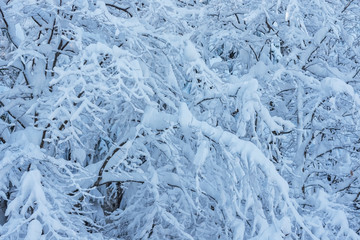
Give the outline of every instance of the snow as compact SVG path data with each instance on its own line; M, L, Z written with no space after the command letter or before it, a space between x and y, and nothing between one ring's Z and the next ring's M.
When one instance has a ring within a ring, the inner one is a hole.
M180 124L185 127L194 127L200 129L204 134L208 136L215 141L226 146L228 146L231 153L238 153L243 159L243 161L249 161L254 163L263 170L266 174L272 181L276 182L277 186L281 191L279 191L287 197L288 191L288 185L286 181L279 175L274 166L261 152L253 143L245 141L240 139L235 135L229 132L223 130L219 127L214 128L205 122L201 122L195 119L192 115L190 111L185 103L181 103L180 107L179 120Z
M16 36L20 42L23 42L25 40L25 36L24 31L19 23L18 22L15 26L15 30Z
M30 77L30 81L34 86L34 95L38 95L48 87L47 82L43 73L45 72L46 66L46 61L42 59L38 59L34 65L32 67L32 71L27 75L32 77Z
M200 55L196 49L194 45L191 41L187 40L185 44L184 53L185 60L187 60L189 62L193 62L200 58Z
M7 91L10 90L8 87L4 86L0 86L0 94L2 94L2 93ZM1 61L1 60L0 59L0 61Z
M203 165L203 164L206 160L209 151L208 147L209 149L208 143L205 141L204 141L200 143L200 145L197 150L196 154L194 158L194 164L199 167L199 166Z
M342 93L346 93L350 95L350 96L354 96L354 91L352 87L340 79L327 77L321 81L321 88L323 91L325 95L330 96L334 94Z
M0 239L32 239L55 238L80 239L128 238L181 239L360 239L354 230L360 222L355 202L359 161L359 101L357 79L359 30L355 20L360 6L340 0L330 1L252 1L233 3L229 1L142 1L135 3L76 0L70 5L48 0L42 2L11 0L6 4L0 1L0 7L9 27L2 20L0 90L0 148ZM56 30L49 41L55 19ZM58 57L52 73L54 57L58 52ZM60 41L67 46L59 50Z
M328 27L324 27L322 28L316 32L315 36L314 37L314 43L316 44L320 44L321 42L322 41L329 30L329 28Z
M252 67L251 68L249 72L249 75L253 76L253 78L260 78L260 79L265 75L266 75L268 68L265 64L264 62L260 61L258 62Z
M245 231L245 222L241 220L237 219L234 219L233 222L232 227L234 234L234 235L233 239L242 240L244 239Z
M189 127L193 119L193 117L191 113L186 104L187 103L182 103L180 104L179 115L179 122L182 127Z
M169 81L171 86L175 87L176 89L180 89L179 88L178 82L173 69L171 65L169 64L168 68L168 72L167 77Z
M86 151L84 149L78 148L74 148L76 149L72 150L72 157L77 161L82 164L86 163L85 162L86 156Z
M27 127L26 129L20 130L12 134L11 135L9 142L15 144L20 145L25 144L29 146L30 145L39 146L42 138L42 131L39 130L32 127Z
M281 230L284 235L288 235L292 233L291 225L292 227L291 221L289 217L286 216L282 218L280 222Z
M296 127L291 121L285 120L282 118L275 116L272 117L272 118L274 122L278 124L278 125L283 127L284 130L288 130L293 129ZM274 127L273 129L275 129Z
M25 215L29 207L36 203L37 207L35 210L39 212L39 214L47 214L47 210L48 204L46 200L45 194L43 191L41 181L41 173L37 168L28 172L24 173L21 180L21 185L19 191L18 197L9 203L8 207L5 213L6 216L17 214Z
M145 127L148 127L154 129L164 129L168 127L169 127L170 123L175 121L175 119L172 115L157 111L158 110L150 106L145 109L145 112L143 116L142 123Z
M270 129L272 131L281 132L283 129L283 127L277 124L277 123L274 118L270 115L269 111L263 106L258 107L260 108L258 112L261 117L265 122ZM292 126L288 122L282 122L286 124L287 123L288 126Z
M221 57L214 57L216 58L211 58L209 61L211 66L215 65L214 64L222 62L222 61Z
M73 114L71 115L70 120L71 121L79 120L80 119L80 115L84 110L85 109L86 109L88 101L87 103L87 101L83 101Z
M40 239L42 232L42 224L37 220L35 219L31 221L28 226L27 234L25 238L25 240L33 240Z

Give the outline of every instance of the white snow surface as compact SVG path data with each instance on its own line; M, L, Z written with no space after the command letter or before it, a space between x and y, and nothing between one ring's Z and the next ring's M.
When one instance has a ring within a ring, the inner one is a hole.
M42 225L38 220L34 219L29 223L28 228L27 234L25 238L25 240L35 240L40 239L42 232Z
M193 43L189 40L185 42L184 52L184 56L187 61L189 62L193 62L200 58L200 55Z

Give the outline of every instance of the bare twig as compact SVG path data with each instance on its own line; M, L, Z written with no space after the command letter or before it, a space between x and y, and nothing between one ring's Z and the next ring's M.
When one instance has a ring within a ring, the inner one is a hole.
M26 128L24 124L18 119L8 110L6 112L13 118L25 129ZM0 106L3 107L5 106L0 100Z
M40 148L43 148L45 143L45 138L47 130L46 129L50 127L50 122L46 127L44 131L43 129L42 140L41 138Z
M106 3L105 5L116 9L122 11L126 13L131 17L133 17L133 15L128 11L129 7L127 8L122 8L112 4Z
M42 27L42 26L32 15L31 19L32 18L36 24L40 27Z
M234 14L237 20L238 24L240 24L241 23L239 18L237 14L239 13L236 13Z
M4 22L5 26L7 27L5 28L8 28L8 24L5 18L5 16L1 8L0 9L0 13Z
M359 199L360 195L360 191L356 196L354 200L352 201L355 202Z
M200 101L194 105L198 105L205 101L214 100L215 99L219 99L219 97L212 97L208 98L205 98Z
M50 44L54 34L56 21L56 17L54 17L53 25L51 31L50 38L49 36L48 44Z
M360 68L359 68L352 78L354 78L359 74L360 70Z
M257 61L259 61L259 58L252 46L249 44L250 49L251 49L254 54Z
M69 43L69 41L67 41L63 46L63 40L61 39L57 50L55 54L54 59L52 66L52 69L51 70L55 69L54 68L56 65L58 58L59 57L61 53ZM54 72L52 70L52 72L51 75L54 76Z
M268 32L270 32L272 29L275 33L275 31L271 25L269 24L268 19L269 18L266 18L265 22L269 30Z
M354 0L350 0L346 6L344 8L341 13L343 13L345 10L346 12L346 10Z
M7 31L7 36L8 38L15 47L18 48L18 46L13 40L10 35L8 30L8 26L9 26L5 18L5 16L1 8L0 9L0 13L2 18L5 25L5 27Z
M46 20L38 13L37 15L47 24L48 24L48 21Z
M125 180L123 181L105 181L99 184L99 186L111 183L121 183L119 184L128 183L138 183L143 184L144 182L145 181L131 180Z

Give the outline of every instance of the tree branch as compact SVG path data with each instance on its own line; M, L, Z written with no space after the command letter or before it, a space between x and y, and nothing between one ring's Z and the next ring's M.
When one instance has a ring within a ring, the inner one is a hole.
M341 12L342 14L345 10L346 12L346 10L354 0L350 0L348 3Z
M359 74L360 70L360 68L359 68L352 78L354 78Z
M56 65L58 58L60 55L62 50L66 49L65 48L69 43L69 41L67 41L63 46L63 41L61 38L59 45L55 54L54 59L51 70L52 70L52 71L51 75L54 76L54 74L53 70Z
M102 179L103 172L109 161L121 148L122 146L126 144L128 140L125 141L121 143L120 143L119 147L115 148L111 155L108 156L104 161L104 162L101 167L99 171L97 180L96 181L93 185L92 187L96 187L99 186Z
M9 26L5 18L5 16L1 8L0 9L0 13L4 22L7 32L7 36L11 43L17 48L18 48L17 44L15 44L10 35L8 29Z
M8 24L5 18L5 16L1 8L0 9L0 13L4 22L4 23L6 27L7 30L8 28Z
M31 19L32 18L36 24L40 27L42 27L42 26L32 15Z
M42 140L41 138L40 148L43 148L45 143L45 138L47 130L46 129L50 127L50 122L46 127L44 131L43 129Z
M19 120L8 110L6 112L13 118L25 129L26 128L24 124ZM0 106L3 107L5 106L0 100Z
M126 13L131 17L133 17L133 15L128 11L129 7L127 8L122 8L112 4L107 3L104 5L111 7L112 7L118 10L122 11Z
M56 21L56 17L54 17L53 26L51 30L50 39L49 37L48 44L50 44L54 34Z
M252 46L249 44L250 49L251 49L254 54L257 61L259 61L259 58L256 53Z

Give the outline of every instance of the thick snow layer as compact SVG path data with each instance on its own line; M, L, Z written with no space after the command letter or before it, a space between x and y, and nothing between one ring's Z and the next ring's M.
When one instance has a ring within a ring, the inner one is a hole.
M346 93L350 95L350 96L354 96L354 91L352 87L340 79L328 77L321 81L321 87L324 93L328 96L339 93Z
M196 128L203 132L203 134L209 136L214 141L219 143L219 144L228 148L230 153L239 155L241 160L253 164L260 169L266 176L270 182L274 183L280 194L288 206L296 220L313 239L317 239L305 225L300 215L297 211L292 201L289 196L289 187L287 182L280 176L275 167L253 143L239 139L236 135L226 131L219 127L213 127L207 123L199 121L194 117L185 103L181 103L179 114L179 123L184 129L189 128Z
M219 127L211 127L208 123L199 121L194 118L191 113L186 104L182 102L180 109L179 121L182 127L194 127L200 130L215 141L220 143L229 148L230 152L237 153L245 160L253 162L265 172L267 176L277 183L277 185L283 194L288 195L288 185L286 181L279 175L274 166L263 154L253 143L239 139L237 136L229 132L223 130Z
M80 148L74 148L76 149L72 150L72 154L71 152L73 158L77 160L79 163L83 164L86 158L86 154L85 150L84 150Z
M18 22L15 26L16 36L20 42L23 42L25 39L25 35L24 31L19 23Z
M197 150L197 152L194 158L194 164L198 166L201 166L205 161L207 157L209 151L209 147L207 142L206 141L202 141Z
M350 239L350 228L358 229L360 213L356 212L360 151L358 79L359 27L356 20L360 7L355 1L313 1L309 0L269 1L230 1L154 0L127 4L123 1L100 1L74 0L69 3L50 0L0 0L0 69L0 239L29 239L62 238L69 232L75 232L68 238L101 239L103 233L107 238L164 239L213 239L316 239L312 233L321 239Z
M47 208L48 206L41 182L41 174L39 170L35 169L28 172L24 173L21 180L20 192L17 198L10 202L6 211L6 215L18 213L19 209L21 215L25 215L29 207L36 203L37 207L37 211L42 214L47 214Z
M187 60L189 62L193 62L200 58L200 55L196 49L196 48L192 42L190 41L186 41L184 50L184 54L185 60Z
M42 225L38 220L34 219L29 223L28 228L27 234L25 238L25 240L33 240L40 239L41 233L42 235Z
M157 111L156 109L152 107L149 107L145 109L145 112L143 116L142 123L145 126L154 129L163 129L167 128L170 124L171 122L175 122L176 120L172 115Z
M31 144L39 146L42 138L42 131L40 131L32 127L27 127L26 129L20 130L13 133L9 141L11 143L20 145L24 144L29 145Z

